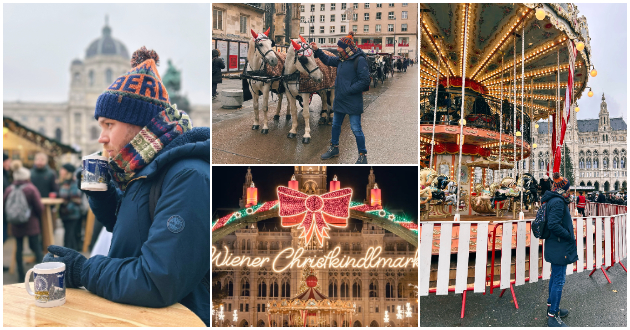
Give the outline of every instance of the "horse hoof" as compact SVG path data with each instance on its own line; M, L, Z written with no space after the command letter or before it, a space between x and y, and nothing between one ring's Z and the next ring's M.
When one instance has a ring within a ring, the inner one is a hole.
M261 132L263 134L268 134L268 129L262 129Z
M280 116L278 115L274 115L273 119L274 121L278 121L280 118Z
M252 130L258 130L259 129L259 125L253 125L252 128Z
M291 120L291 115L289 114L290 115L286 115L286 120Z
M288 133L287 137L291 139L292 139L296 138L296 134L294 133Z
M305 144L309 144L311 139L311 138L304 137L302 141L304 145Z
M327 121L325 117L320 117L319 122L318 120L318 125L324 125L328 122Z

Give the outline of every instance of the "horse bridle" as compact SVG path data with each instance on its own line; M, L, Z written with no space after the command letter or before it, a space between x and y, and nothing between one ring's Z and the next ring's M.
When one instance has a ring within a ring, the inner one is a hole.
M261 68L260 69L261 71L265 69L266 69L266 65L268 64L268 59L267 61L266 57L270 52L273 52L273 48L270 49L266 52L264 54L260 48L260 47L262 44L262 43L258 41L266 40L264 39L269 40L268 38L262 38L258 39L258 38L254 40L255 48L262 57L263 64Z
M309 50L313 51L310 45L302 43L302 48L298 51L296 51L296 53L294 57L294 66L298 61L304 70L308 72L309 77L311 77L311 73L315 72L315 71L320 69L318 65L315 65L315 67L313 70L309 70L303 62L307 62L308 61L306 56L302 54L307 50ZM298 59L298 57L300 57L300 58L299 62Z

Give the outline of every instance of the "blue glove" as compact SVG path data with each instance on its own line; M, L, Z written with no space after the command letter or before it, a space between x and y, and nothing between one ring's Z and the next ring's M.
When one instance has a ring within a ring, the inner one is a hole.
M76 251L68 248L52 245L48 247L49 254L48 252L44 257L42 262L61 262L65 264L66 268L66 288L77 288L81 286L81 273L84 262L88 259Z

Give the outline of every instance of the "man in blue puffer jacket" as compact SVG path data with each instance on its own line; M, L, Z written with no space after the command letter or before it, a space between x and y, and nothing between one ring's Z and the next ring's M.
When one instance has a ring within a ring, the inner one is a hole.
M333 107L334 117L333 115L331 144L326 153L320 156L322 160L330 159L339 155L339 138L341 130L341 126L346 115L348 115L350 121L351 129L355 136L359 154L356 164L367 164L367 151L365 145L365 137L362 131L361 124L361 115L363 112L363 101L362 92L369 87L370 81L368 63L362 50L357 47L353 40L353 31L346 37L340 38L337 44L337 50L339 53L339 57L333 56L328 56L321 50L319 50L316 43L312 41L311 46L315 51L315 57L320 59L324 65L337 67L337 72L335 84L335 97Z
M50 246L43 262L57 261L66 263L66 286L72 288L84 286L87 290L114 302L157 308L169 306L178 302L190 309L209 327L210 322L209 263L210 258L209 169L210 133L207 127L193 129L188 115L171 104L156 68L159 56L143 47L132 55L132 70L117 79L97 100L95 116L102 130L99 140L109 155L110 180L107 191L83 191L88 195L91 208L97 218L113 236L108 256L97 256L87 259L74 250L57 246ZM151 219L149 197L152 185L164 173L162 189Z
M568 316L568 310L559 308L563 288L565 281L566 270L567 266L577 261L578 257L573 224L568 205L570 204L570 197L569 192L570 182L565 178L560 177L559 173L554 173L551 191L547 191L542 197L541 202L546 205L547 226L551 236L544 241L544 254L545 260L551 264L551 277L549 283L549 297L547 302L548 326L568 326L560 319Z

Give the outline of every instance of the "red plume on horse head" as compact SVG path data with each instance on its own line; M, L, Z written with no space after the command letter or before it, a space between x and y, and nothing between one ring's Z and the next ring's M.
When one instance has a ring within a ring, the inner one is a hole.
M300 39L303 43L307 44L307 42L300 34L299 36Z
M295 50L298 51L301 49L301 46L295 42L295 41L291 39L291 42Z
M268 27L268 28L263 34L268 37L270 32L270 27Z
M259 34L255 33L253 29L250 29L252 35L254 39L257 39L258 35Z

